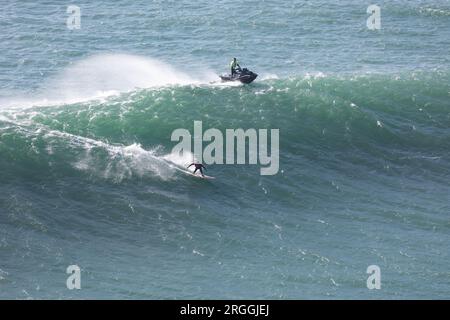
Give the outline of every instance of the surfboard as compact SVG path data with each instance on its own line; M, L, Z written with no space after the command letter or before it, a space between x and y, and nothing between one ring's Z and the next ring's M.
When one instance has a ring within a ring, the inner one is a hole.
M169 164L169 166L175 169L184 173L192 176L195 177L202 179L214 179L216 178L211 176L205 175L203 176L199 173L194 174L194 173L184 168L179 168L181 167L171 164Z
M215 179L215 177L210 176L206 175L202 176L201 174L195 174L191 172L187 171L183 171L186 173L192 176L203 179Z

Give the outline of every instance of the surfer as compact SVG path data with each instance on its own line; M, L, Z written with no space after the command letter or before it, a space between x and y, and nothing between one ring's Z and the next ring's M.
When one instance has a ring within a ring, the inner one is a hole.
M199 170L203 178L204 176L202 168L206 170L206 168L203 164L197 163L193 163L191 164L186 168L190 168L193 164L195 167L195 169L193 173L194 175L198 169Z
M236 70L240 71L241 69L241 68L238 62L237 63L237 59L234 57L230 64L231 71L231 75L232 75L236 74Z

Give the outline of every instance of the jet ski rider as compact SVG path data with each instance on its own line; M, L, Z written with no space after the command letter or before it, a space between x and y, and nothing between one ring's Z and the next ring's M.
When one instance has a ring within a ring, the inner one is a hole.
M230 64L231 72L232 77L235 73L236 75L236 70L239 71L241 71L241 68L238 62L237 63L237 59L234 57Z

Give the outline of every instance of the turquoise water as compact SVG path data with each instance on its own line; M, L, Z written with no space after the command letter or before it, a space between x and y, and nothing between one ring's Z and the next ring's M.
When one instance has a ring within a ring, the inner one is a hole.
M0 298L14 299L33 298L218 299L249 298L298 299L403 299L450 298L450 185L450 3L446 1L381 1L381 30L371 31L366 26L368 1L309 1L224 1L217 3L202 1L76 1L82 13L80 30L66 29L67 6L55 1L1 3L0 17L0 259ZM193 131L194 121L202 121L204 129L280 128L280 171L275 176L261 176L259 165L211 165L208 172L215 180L194 179L176 169L190 161L172 154L171 132L179 127ZM260 76L249 86L219 84L217 75L226 72L233 55ZM81 268L81 290L66 289L66 267L75 264ZM366 286L368 265L381 267L381 290L369 290Z

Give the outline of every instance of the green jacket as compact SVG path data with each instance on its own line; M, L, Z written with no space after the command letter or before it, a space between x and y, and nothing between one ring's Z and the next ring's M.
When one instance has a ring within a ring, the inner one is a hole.
M232 60L230 64L230 68L232 69L236 69L234 68L238 67L240 68L240 66L237 60L236 61Z

